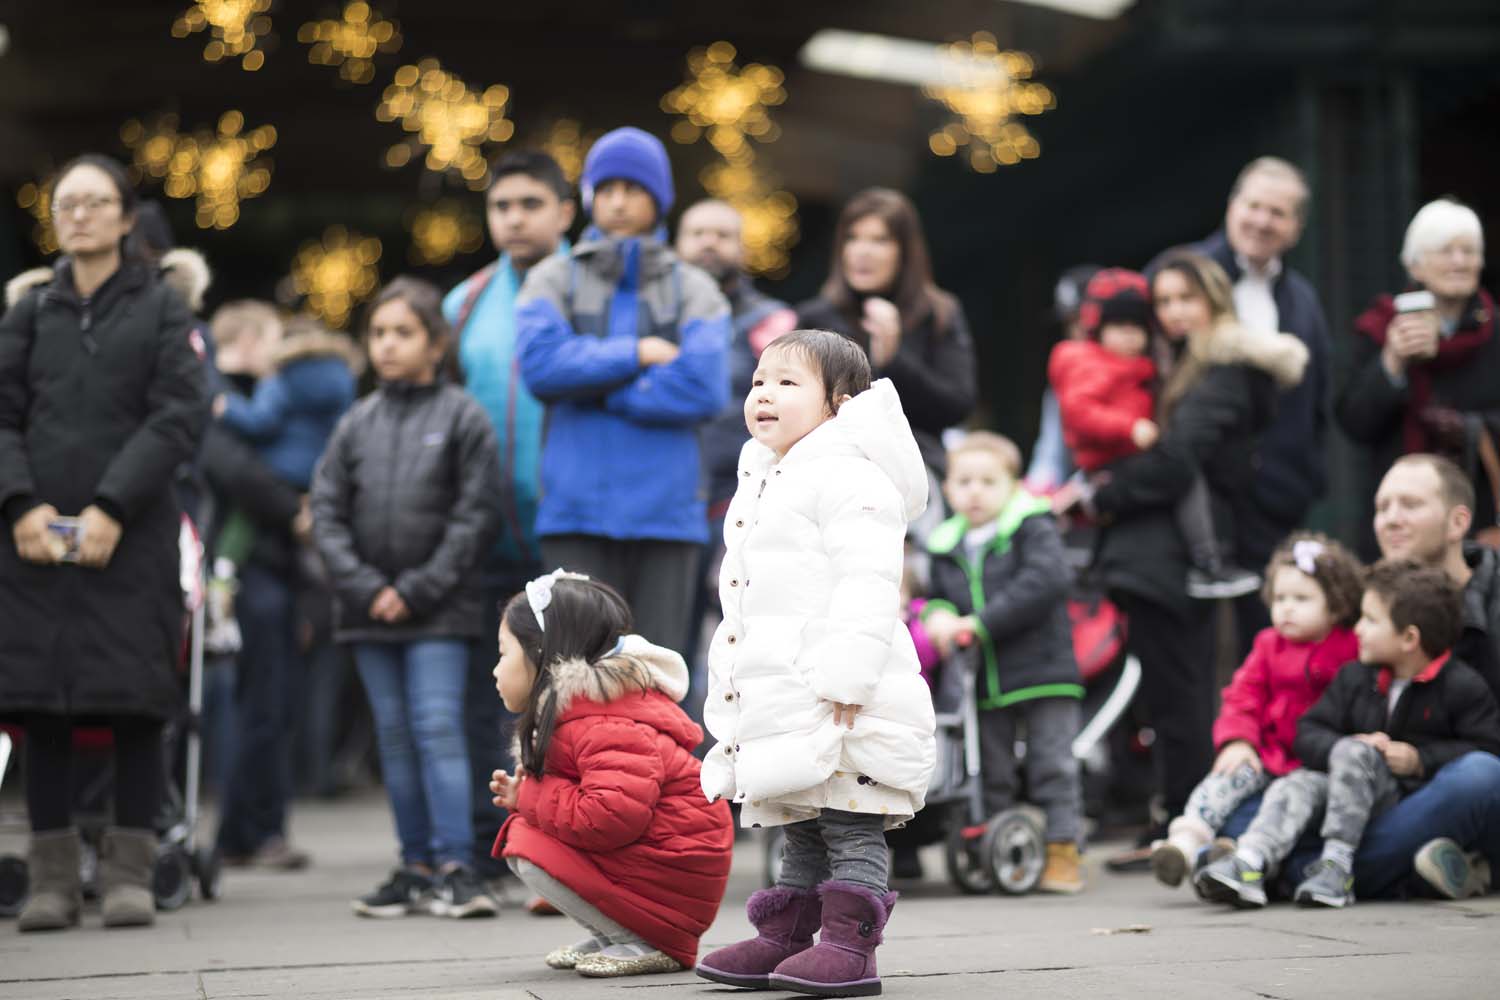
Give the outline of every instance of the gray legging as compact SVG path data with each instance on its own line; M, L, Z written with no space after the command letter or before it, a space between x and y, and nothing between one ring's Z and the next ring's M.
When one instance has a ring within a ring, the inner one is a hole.
M527 886L588 931L602 945L645 945L643 939L611 919L540 867L525 859L512 857L506 859L510 868Z
M881 893L887 892L889 859L884 833L884 819L880 815L823 809L818 818L786 825L782 870L777 884L809 890L828 878L861 884Z

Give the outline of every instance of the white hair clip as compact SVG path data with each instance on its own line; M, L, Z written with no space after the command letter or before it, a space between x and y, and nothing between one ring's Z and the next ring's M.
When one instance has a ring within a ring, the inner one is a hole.
M1311 539L1303 539L1294 543L1292 551L1292 558L1295 565L1300 571L1309 576L1315 575L1317 567L1317 559L1325 552L1325 547L1322 542Z
M537 621L539 629L545 632L544 611L551 605L553 586L558 579L569 579L586 581L590 579L587 575L566 571L560 567L548 574L544 574L530 581L524 586L529 605Z

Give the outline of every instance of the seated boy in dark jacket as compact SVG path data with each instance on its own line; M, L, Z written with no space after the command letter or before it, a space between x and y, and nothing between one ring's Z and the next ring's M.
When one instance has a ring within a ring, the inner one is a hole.
M1299 904L1341 907L1353 903L1353 859L1369 821L1426 783L1445 764L1471 751L1500 752L1500 712L1485 681L1471 667L1451 657L1451 647L1462 631L1461 597L1444 571L1408 561L1384 561L1370 571L1356 628L1361 661L1346 665L1317 702L1301 718L1293 750L1305 767L1272 783L1251 826L1239 840L1235 853L1204 868L1194 880L1204 898L1245 906L1265 905L1264 877L1288 856L1303 831L1322 808L1323 855L1294 891Z
M1024 719L1027 747L1025 762L1029 796L1046 814L1047 866L1037 887L1050 892L1077 892L1083 888L1078 845L1082 835L1079 773L1071 748L1079 727L1079 704L1083 691L1074 654L1066 598L1072 578L1048 500L1033 497L1018 485L1021 453L1011 441L996 434L980 431L968 433L949 454L943 492L956 513L935 530L927 542L931 560L930 598L921 616L928 633L944 654L976 640L980 651L977 684L985 809L990 815L1014 805L1018 767L1014 752L1017 722Z

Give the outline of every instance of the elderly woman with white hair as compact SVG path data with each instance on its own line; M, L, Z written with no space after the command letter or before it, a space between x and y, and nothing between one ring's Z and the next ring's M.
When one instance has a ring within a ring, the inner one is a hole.
M1382 295L1356 320L1349 375L1336 401L1337 418L1347 434L1366 449L1377 477L1401 454L1428 452L1448 455L1467 471L1476 488L1478 504L1474 519L1475 533L1500 536L1496 506L1500 496L1500 336L1496 335L1495 301L1479 284L1484 262L1483 231L1475 211L1452 199L1439 199L1420 208L1407 228L1401 258L1412 283L1404 294ZM1374 556L1373 536L1363 543L1366 556Z

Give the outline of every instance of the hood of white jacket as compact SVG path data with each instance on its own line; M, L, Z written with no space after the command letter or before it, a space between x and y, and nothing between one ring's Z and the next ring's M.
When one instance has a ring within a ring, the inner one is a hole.
M834 418L816 428L789 450L782 460L786 464L809 462L833 455L855 453L861 454L884 472L900 494L907 519L912 521L926 509L929 487L927 471L894 386L889 379L879 379L868 389L843 404ZM775 461L775 455L768 447L752 439L742 452L741 467L762 471Z

